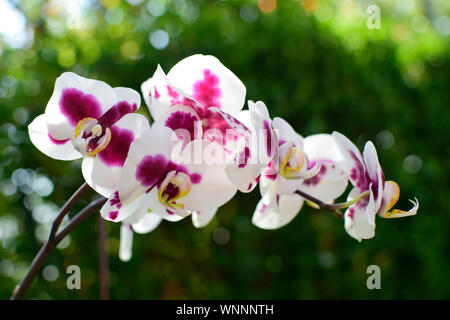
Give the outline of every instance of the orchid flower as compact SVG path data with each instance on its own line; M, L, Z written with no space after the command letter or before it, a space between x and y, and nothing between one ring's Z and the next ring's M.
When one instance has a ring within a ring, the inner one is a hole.
M197 139L203 139L220 145L226 152L224 161L233 167L234 159L241 154L241 147L248 139L251 131L242 123L238 119L245 101L246 88L240 80L215 57L197 54L186 58L177 63L166 75L159 65L153 76L142 84L141 89L146 103L153 118L174 131L185 147L188 143ZM192 216L194 226L201 227L207 224L213 218L217 207L200 213L193 211Z
M221 161L209 161L205 159L210 153L216 155L224 153L223 149L213 142L202 139L193 140L182 148L174 131L156 121L149 130L133 142L123 168L118 188L103 207L101 213L104 218L111 221L123 221L135 214L137 210L151 211L170 221L177 221L191 214L195 214L194 225L201 226L208 222L214 215L218 207L224 204L232 198L237 190L229 181L225 173L225 164Z
M70 72L65 72L56 81L54 91L45 109L45 113L36 117L29 126L29 135L32 142L40 151L53 158L61 160L73 160L83 157L82 168L83 175L87 183L100 194L109 197L117 185L121 170L127 156L130 144L145 131L149 129L148 120L141 115L134 113L140 105L140 94L132 89L119 87L113 88L101 81L85 78Z
M232 116L241 110L245 101L246 88L240 80L215 57L196 54L180 61L166 75L159 65L153 76L142 84L141 89L146 103L154 120L163 123L174 131L185 133L180 138L184 140L185 144L194 139L205 139L226 145L226 130L232 129L231 123L239 126L239 122ZM241 127L245 131L245 126Z
M255 163L252 157L257 157L255 170L249 170L241 166L234 167L235 179L230 179L237 185L249 185L249 190L253 179L259 183L262 198L253 217L253 223L261 228L268 229L278 228L289 222L298 212L303 204L303 198L295 194L296 190L300 188L304 182L319 173L321 169L321 161L310 161L304 151L304 140L285 120L278 118L271 119L264 103L260 101L254 103L250 100L249 107L250 129L252 133L252 146L249 151L249 162ZM259 141L254 141L254 137Z
M384 174L379 162L376 150L372 142L368 141L365 146L362 156L357 147L347 138L343 135L337 132L333 132L333 136L345 161L345 169L349 175L349 179L354 188L351 191L348 196L348 200L359 199L356 203L350 206L345 213L345 228L349 235L358 240L373 238L375 234L375 222L376 214L384 218L397 218L415 215L417 213L419 206L418 200L412 201L413 207L408 211L404 211L396 209L391 210L398 200L400 192L398 185L393 181L385 181Z
M339 152L337 145L331 135L327 134L318 134L306 137L303 141L304 158L307 159L310 167L318 166L318 171L314 176L300 180L295 180L297 189L293 190L294 186L290 189L290 193L279 194L276 199L277 206L269 206L264 202L264 198L259 202L253 216L252 221L257 227L264 229L277 229L287 224L294 219L301 209L304 203L304 198L294 192L300 190L324 202L332 202L341 195L346 189L348 182L348 176L343 169L343 163L344 159Z

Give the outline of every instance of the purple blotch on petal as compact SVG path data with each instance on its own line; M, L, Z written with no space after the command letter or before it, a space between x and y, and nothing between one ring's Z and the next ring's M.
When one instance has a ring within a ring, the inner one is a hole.
M176 111L169 116L165 122L165 125L175 131L178 129L184 129L188 131L190 135L190 140L194 139L194 133L195 123L198 119L194 114L188 113L180 111Z
M194 184L197 184L201 182L202 178L202 176L198 173L194 173L190 175L191 182Z
M266 120L264 120L263 124L265 132L266 138L266 151L268 156L271 156L272 154L272 142L271 144L272 138L272 131L269 122Z
M132 113L137 110L137 106L136 103L131 104L126 101L120 101L103 114L98 120L100 125L103 127L110 127L123 117L125 114Z
M221 109L220 101L221 95L221 91L219 87L219 80L218 76L214 75L209 69L204 69L203 76L204 74L204 79L197 81L193 86L193 98L199 102L206 109L213 106Z
M137 166L136 174L136 178L143 186L148 187L152 187L166 176L167 172L167 168L169 164L169 160L162 154L158 154L153 156L149 155L145 156Z
M71 139L60 140L54 139L50 134L49 132L48 135L48 136L50 140L53 144L60 145L62 145L69 141Z
M97 119L101 116L102 110L100 103L93 94L86 94L79 90L75 88L65 88L62 92L61 97L59 101L59 105L61 113L67 118L69 122L72 126L76 126L80 120L89 117Z
M130 130L122 129L117 126L110 127L111 131L111 139L109 143L105 149L98 153L99 159L104 163L109 166L117 166L122 167L128 154L129 149L131 144L134 140L134 133Z
M109 213L109 217L111 220L115 220L118 216L118 213L120 212L116 211L112 211L110 212Z

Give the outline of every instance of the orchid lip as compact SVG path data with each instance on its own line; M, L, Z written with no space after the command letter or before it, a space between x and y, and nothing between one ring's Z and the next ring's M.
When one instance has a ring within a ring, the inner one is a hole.
M288 153L281 159L280 164L280 173L284 178L289 179L297 179L298 174L303 167L305 163L305 157L303 153L300 149L295 146L293 142L289 142L290 146Z
M182 172L171 171L169 172L159 188L158 196L159 200L163 205L167 209L171 212L176 212L184 209L184 204L176 201L190 193L192 186L192 182L190 178L186 173Z
M80 120L76 126L74 136L72 139L72 143L75 149L79 152L85 156L90 157L94 157L101 151L105 149L108 145L111 139L111 131L109 127L104 128L99 124L97 119L88 117Z

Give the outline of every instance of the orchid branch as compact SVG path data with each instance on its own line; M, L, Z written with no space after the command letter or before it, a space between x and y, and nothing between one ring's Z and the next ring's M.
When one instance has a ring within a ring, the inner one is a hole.
M356 198L352 200L343 203L331 204L322 201L300 190L296 190L295 193L297 194L316 205L318 209L322 209L331 211L334 215L340 218L343 218L343 215L340 209L345 208L355 203L362 198L368 195L370 193L367 191L361 194Z
M55 220L53 226L57 226L56 227L51 234L48 241L43 246L34 259L26 275L20 284L15 288L11 297L11 300L19 300L23 298L32 282L38 273L44 263L50 254L59 243L66 236L77 226L83 221L99 209L107 200L106 198L99 198L88 205L76 215L62 231L56 234L56 230L61 223L64 215L60 213L64 211L66 212L71 208L65 205ZM79 192L84 193L84 184L74 195ZM75 202L71 201L74 197L73 195L68 202L71 202L71 207ZM79 193L77 200L81 195Z
M64 205L53 222L49 237L49 242L53 241L58 229L62 222L64 218L67 214L69 211L82 195L89 189L89 185L87 183L83 183L78 189L69 199Z

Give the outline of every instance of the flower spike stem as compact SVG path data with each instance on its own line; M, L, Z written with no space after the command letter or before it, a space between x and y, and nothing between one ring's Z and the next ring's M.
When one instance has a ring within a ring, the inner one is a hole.
M78 189L69 199L64 205L53 222L49 237L49 242L53 241L58 229L62 222L64 218L73 206L86 191L90 188L88 184L86 183L85 183L78 188Z
M99 214L98 219L98 230L99 252L99 262L100 284L100 300L110 300L109 289L109 268L107 246L106 242L107 238L107 227L106 222Z
M297 194L316 205L319 209L322 209L331 211L336 217L343 218L343 214L340 210L341 208L345 208L349 206L361 198L359 196L358 199L350 201L344 203L332 204L326 203L300 190L296 190L295 193ZM361 197L366 196L366 194L362 194Z
M29 287L49 255L64 237L68 235L74 228L91 215L99 210L99 208L108 200L105 198L101 198L94 201L88 205L73 218L71 219L69 223L61 232L57 233L56 232L57 227L61 224L63 217L74 203L72 201L70 207L65 205L55 220L53 226L57 226L55 230L52 228L53 235L51 234L48 241L43 246L34 259L26 275L20 284L15 288L11 297L11 300L18 300L23 299ZM81 186L74 195L78 193L78 192L85 187ZM70 202L74 197L73 195L68 202ZM62 215L63 210L68 210ZM82 195L78 195L77 199Z

